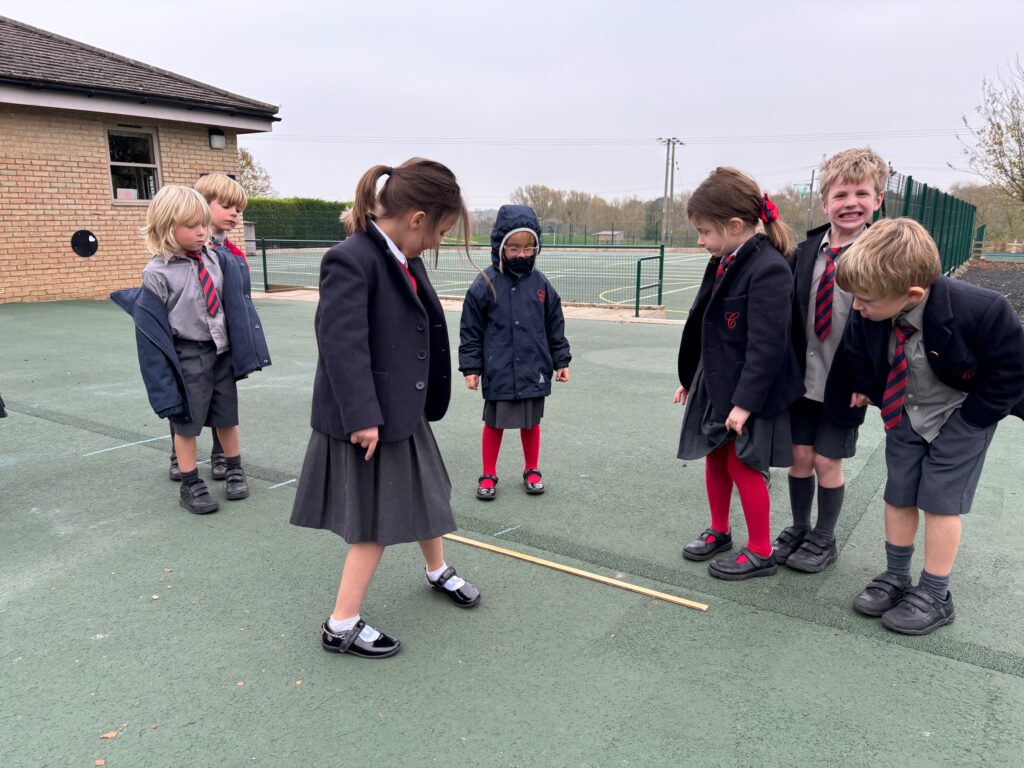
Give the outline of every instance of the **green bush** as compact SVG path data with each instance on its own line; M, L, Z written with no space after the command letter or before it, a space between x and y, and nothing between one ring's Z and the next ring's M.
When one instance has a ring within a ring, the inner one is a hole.
M344 229L339 219L342 212L352 206L350 202L334 201L311 198L279 198L251 197L244 214L246 220L255 223L256 240L320 240L339 241L344 238Z

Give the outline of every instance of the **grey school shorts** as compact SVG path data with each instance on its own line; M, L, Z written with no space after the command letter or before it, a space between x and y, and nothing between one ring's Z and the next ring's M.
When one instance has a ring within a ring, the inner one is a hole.
M996 426L980 428L969 425L963 420L959 409L952 413L938 435L930 444L913 431L906 410L899 425L886 432L886 449L887 477L884 499L888 504L898 507L917 507L923 511L938 515L961 515L970 511L987 450L994 434Z
M833 459L845 459L855 455L858 432L858 427L840 427L825 420L823 403L806 398L802 398L790 406L789 412L793 445L812 446L817 454Z
M217 355L215 343L175 339L174 344L182 370L192 416L191 423L172 422L174 432L180 436L193 437L200 435L203 426L214 427L227 427L238 425L238 405L237 392L229 352Z

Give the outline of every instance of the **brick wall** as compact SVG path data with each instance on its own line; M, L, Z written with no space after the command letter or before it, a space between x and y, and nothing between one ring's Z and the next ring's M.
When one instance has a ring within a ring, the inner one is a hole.
M208 126L63 110L5 105L0 114L0 303L70 299L106 298L110 291L140 284L142 267L150 259L138 230L145 224L146 205L113 202L107 150L107 129L118 125L154 129L161 183L193 184L203 172L239 173L236 134L226 128L226 149L216 151L209 148ZM88 259L77 256L69 245L73 232L87 228L98 238L99 250ZM239 241L243 238L240 224L235 236Z

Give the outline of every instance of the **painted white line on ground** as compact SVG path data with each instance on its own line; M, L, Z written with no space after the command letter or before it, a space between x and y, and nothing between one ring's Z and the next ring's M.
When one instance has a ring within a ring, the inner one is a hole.
M297 478L295 478L290 480L270 486L269 489L274 489L288 485L297 482Z
M522 527L522 525L518 525L513 527L507 528L492 535L497 537L507 533L515 531Z
M86 457L137 445L161 440L170 439L170 434L126 444L120 445L84 454L83 457Z

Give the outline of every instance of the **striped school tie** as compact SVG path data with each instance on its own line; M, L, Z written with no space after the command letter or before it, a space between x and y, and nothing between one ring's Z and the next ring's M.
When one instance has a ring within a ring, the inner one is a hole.
M735 253L731 253L720 262L716 271L713 288L713 292L717 292L718 289L726 272L733 262L735 258Z
M897 340L882 402L880 408L886 431L892 429L901 423L908 375L908 365L905 353L905 342L917 332L915 328L895 325L894 330Z
M201 252L190 252L185 255L190 259L196 261L198 269L198 276L206 298L207 310L211 317L215 317L220 307L220 300L212 278L206 269L203 260Z
M842 247L836 248L829 247L826 253L825 269L820 279L815 301L815 323L814 327L815 333L820 341L824 341L829 335L832 329L832 309L836 270L835 261L842 251Z

